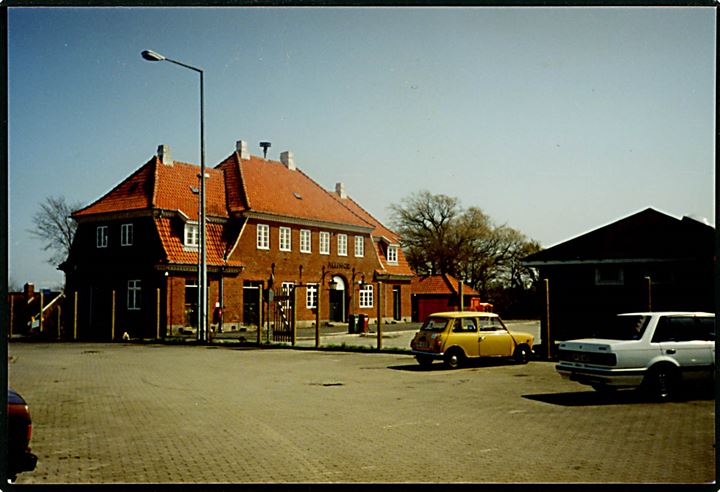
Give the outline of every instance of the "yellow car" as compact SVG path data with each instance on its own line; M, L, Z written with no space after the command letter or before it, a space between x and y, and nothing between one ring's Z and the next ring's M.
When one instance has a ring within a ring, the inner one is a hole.
M510 332L496 313L464 311L462 312L442 312L431 314L426 320L411 342L412 351L421 367L429 367L435 359L441 359L448 368L457 368L468 359L483 357L513 357L517 363L527 363L532 355L532 349L534 338L532 334L521 332Z

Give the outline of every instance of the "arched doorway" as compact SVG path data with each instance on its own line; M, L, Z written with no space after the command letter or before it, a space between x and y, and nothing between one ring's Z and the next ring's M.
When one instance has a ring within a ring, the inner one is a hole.
M343 278L339 276L333 276L331 280L334 284L335 288L329 290L329 321L334 322L345 322L345 308L346 288L346 284Z

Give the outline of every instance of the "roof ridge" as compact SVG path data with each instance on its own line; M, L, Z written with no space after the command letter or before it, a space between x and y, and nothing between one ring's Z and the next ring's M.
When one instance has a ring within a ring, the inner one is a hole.
M369 222L363 217L358 214L351 208L347 206L338 195L324 188L322 189L347 210L364 222L372 226L373 231L377 228L376 224L373 224ZM353 199L348 194L345 198L351 201L360 209L379 224L384 227L384 225L362 207Z
M157 198L159 182L158 163L159 160L157 156L155 156L155 164L153 174L153 191L151 199L151 208L155 208L157 203L156 198Z
M125 183L133 178L139 174L148 166L155 160L156 162L157 156L153 156L152 158L138 168L130 175L115 185L115 186L95 200L86 206L71 213L71 217L88 209L97 204L103 200L111 194L118 189Z
M241 186L243 199L248 210L252 210L250 199L245 183L245 178L243 172L242 159L237 150L232 154L235 158L235 163L238 169L238 176Z

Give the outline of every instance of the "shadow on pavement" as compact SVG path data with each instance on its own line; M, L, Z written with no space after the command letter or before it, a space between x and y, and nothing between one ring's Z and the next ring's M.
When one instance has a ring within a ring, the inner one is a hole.
M416 372L451 372L473 370L489 367L506 366L512 366L519 365L511 359L503 358L477 358L479 359L466 360L463 366L456 369L449 369L440 361L436 361L429 367L422 367L416 362L405 365L400 365L388 366L388 369Z
M522 395L523 398L550 404L571 407L594 406L621 405L638 404L647 404L658 403L645 395L642 391L634 389L622 389L620 390L603 392L593 391ZM714 395L710 394L706 391L695 390L697 391L688 391L677 397L674 402L683 402L691 400L710 400L714 399Z

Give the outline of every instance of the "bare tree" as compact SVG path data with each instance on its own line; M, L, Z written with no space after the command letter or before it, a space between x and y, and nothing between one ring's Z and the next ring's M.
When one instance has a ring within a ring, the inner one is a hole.
M420 275L446 273L462 279L480 293L481 297L492 302L494 298L518 297L523 292L531 289L536 281L535 272L521 264L522 258L540 249L539 244L530 240L521 232L506 225L495 226L489 217L479 208L473 206L463 211L457 199L443 195L434 195L427 191L420 191L401 201L399 205L390 205L392 225L399 234L410 266Z
M48 263L58 265L67 258L76 230L77 225L70 215L74 210L81 208L82 204L78 202L69 205L63 196L54 197L50 195L40 205L40 209L33 216L32 220L35 228L30 230L30 234L44 242L43 250L50 252Z

